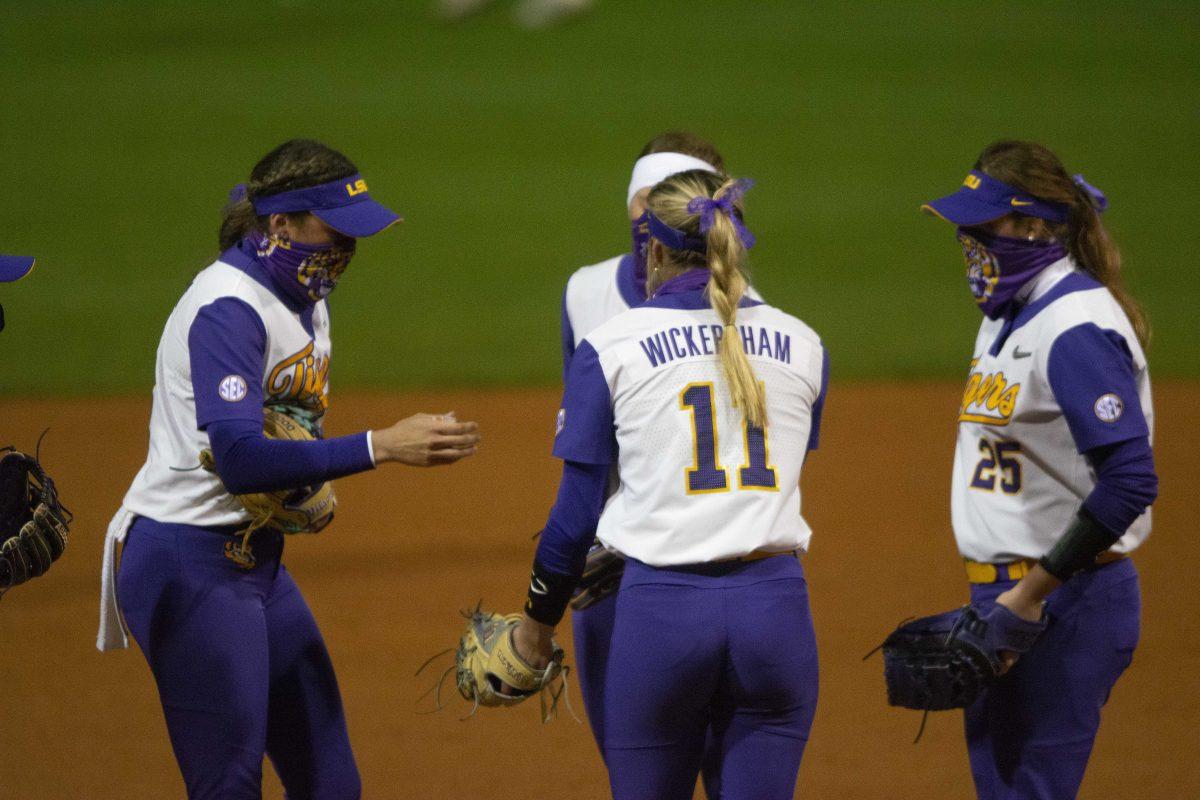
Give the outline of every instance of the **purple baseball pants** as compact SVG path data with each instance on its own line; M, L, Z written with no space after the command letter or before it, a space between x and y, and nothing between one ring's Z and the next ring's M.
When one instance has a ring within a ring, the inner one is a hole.
M246 571L224 555L224 544L234 538L212 530L138 518L128 534L118 575L118 596L126 620L155 677L171 742L191 800L260 798L263 754L270 757L291 800L355 800L361 796L360 780L347 733L343 709L331 662L315 621L298 588L281 562L283 536L268 531L255 534L252 542L257 565Z
M791 798L816 707L818 663L806 585L799 561L789 555L749 562L728 562L660 570L629 559L619 594L603 695L604 750L614 800L690 800L703 761L711 796L765 800ZM711 737L709 758L705 757L706 737Z
M1137 572L1131 560L1125 559L1075 575L1047 599L1048 628L1032 649L1021 657L1012 670L965 711L965 729L971 768L980 800L1069 800L1076 797L1100 723L1100 712L1118 678L1131 662L1140 632L1140 592ZM986 608L1015 581L971 585L972 602Z

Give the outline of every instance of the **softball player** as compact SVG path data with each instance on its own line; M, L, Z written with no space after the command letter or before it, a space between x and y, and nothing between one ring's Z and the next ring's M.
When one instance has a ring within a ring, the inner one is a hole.
M1140 591L1131 553L1148 537L1157 484L1151 446L1152 416L1149 374L1143 349L1148 333L1142 313L1122 285L1119 256L1099 217L1108 201L1079 175L1072 178L1052 151L1031 142L1001 141L986 148L958 191L928 204L925 209L957 225L971 290L985 317L976 340L968 381L961 403L952 488L953 529L967 569L973 603L983 608L999 602L1024 619L1049 622L1038 643L965 713L965 730L974 780L980 798L1074 798L1079 787L1109 692L1130 662L1139 636Z
M568 281L562 302L562 336L564 379L575 350L586 335L608 320L646 301L646 249L649 240L646 199L652 187L666 178L684 171L699 169L725 175L725 162L714 145L701 137L686 131L668 131L653 138L646 144L634 165L627 193L627 207L631 228L631 248L629 252L577 270ZM572 620L577 672L589 722L602 754L604 750L602 703L605 672L616 607L615 596L608 594L587 607L573 609ZM752 299L761 300L751 287L748 291Z
M565 462L558 498L537 548L525 618L514 632L514 646L537 667L550 657L550 639L578 580L594 535L626 558L600 705L604 754L614 798L691 798L708 736L717 754L709 780L711 796L790 798L817 700L817 657L803 571L794 553L807 547L811 532L800 513L799 477L805 454L816 442L826 381L824 350L816 334L800 320L746 296L745 255L753 239L740 220L743 185L703 168L674 175L654 187L647 200L649 301L600 325L583 338L571 359L553 452ZM606 501L612 466L619 484Z
M35 260L31 257L0 255L0 282L14 282L22 278L33 268ZM4 327L4 318L3 307L0 305L0 332Z
M269 756L291 798L358 798L361 791L333 668L317 625L299 590L281 562L284 536L268 528L253 533L245 550L238 545L251 518L234 495L304 487L369 469L386 460L418 465L449 464L475 452L476 425L430 415L415 415L388 428L329 439L319 438L328 398L330 359L329 313L326 300L354 253L355 239L376 234L400 219L373 199L356 168L345 156L317 142L293 139L270 152L254 167L247 185L226 210L220 233L221 257L198 274L169 317L158 349L148 457L111 524L106 544L99 648L126 647L118 606L154 673L174 751L191 798L260 798L263 755ZM319 435L310 441L269 440L263 435L264 405L284 410ZM215 459L215 473L198 468L198 455L209 447ZM118 574L114 551L125 540Z

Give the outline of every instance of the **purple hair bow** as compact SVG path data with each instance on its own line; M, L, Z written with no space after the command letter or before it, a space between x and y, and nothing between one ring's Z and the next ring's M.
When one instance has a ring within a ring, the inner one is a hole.
M1108 206L1108 200L1105 194L1096 187L1087 182L1082 174L1077 174L1073 176L1074 182L1090 196L1093 207L1099 212L1104 212Z
M231 204L238 202L247 198L248 194L248 188L246 183L238 183L229 191L228 198L228 202Z
M687 212L701 215L699 227L701 234L706 234L714 224L716 211L721 210L730 219L745 249L751 249L756 241L755 237L744 225L734 206L755 183L750 179L738 179L721 198L715 199L701 196L693 198L687 206Z

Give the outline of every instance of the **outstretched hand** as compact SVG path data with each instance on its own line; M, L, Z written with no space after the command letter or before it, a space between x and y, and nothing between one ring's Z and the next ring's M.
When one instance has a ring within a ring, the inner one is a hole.
M451 412L441 415L419 413L402 420L385 429L373 431L372 436L373 453L376 464L392 461L414 466L429 467L453 463L476 453L480 440L476 422L459 422Z

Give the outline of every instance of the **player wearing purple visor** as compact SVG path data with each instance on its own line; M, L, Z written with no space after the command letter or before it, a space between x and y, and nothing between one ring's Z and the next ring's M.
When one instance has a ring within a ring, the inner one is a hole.
M1153 413L1145 345L1149 333L1141 310L1122 284L1120 257L1100 218L1108 199L1079 175L1071 176L1053 152L1033 142L1001 141L986 148L958 191L922 207L957 226L970 288L985 317L975 342L967 385L960 405L952 487L952 521L958 547L965 560L972 604L985 616L998 603L1025 621L1045 620L1045 630L1024 655L1003 652L1007 672L964 711L966 739L976 790L983 800L1062 800L1076 797L1109 694L1132 658L1140 630L1140 583L1130 555L1150 535L1150 507L1158 492L1152 448Z
M352 800L362 794L333 665L314 617L282 560L286 534L318 532L332 516L337 503L327 482L393 461L419 467L451 463L475 453L476 425L420 413L385 428L325 439L323 432L331 359L330 318L327 300L354 254L356 239L378 233L400 218L371 198L357 168L344 155L313 140L292 140L272 150L253 167L248 183L233 190L220 227L220 256L196 276L167 321L157 354L148 456L109 527L104 556L99 649L127 647L122 616L153 672L172 745L190 798L260 798L263 756L269 757L289 797ZM312 517L300 521L253 514L245 497L284 496L287 509L313 507ZM303 428L310 436L267 439L263 423L285 418L292 431ZM125 541L118 568L117 544Z
M23 278L33 267L36 260L32 257L0 255L0 282L13 282Z
M0 255L0 282L13 282L22 278L33 268L35 261L33 257ZM4 318L3 307L0 305L0 332L4 329Z

